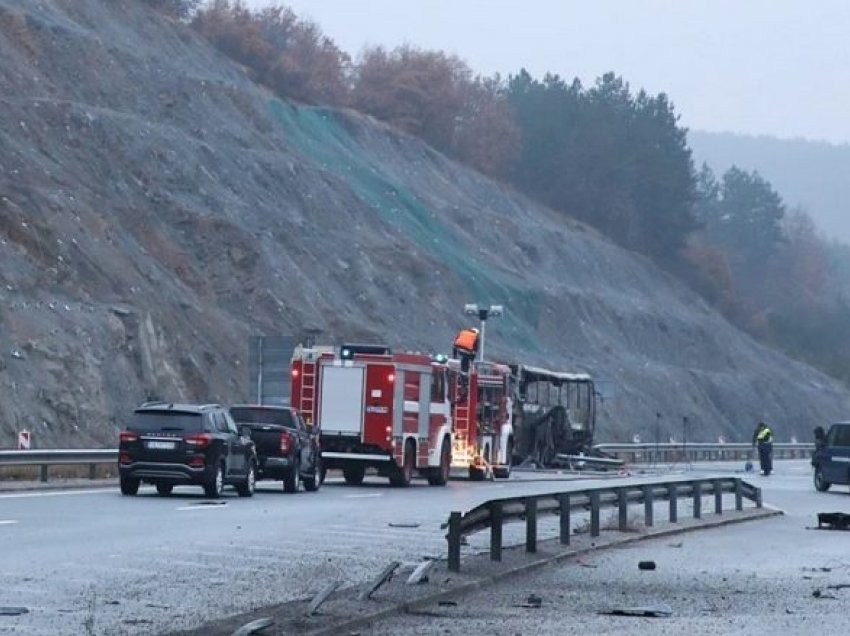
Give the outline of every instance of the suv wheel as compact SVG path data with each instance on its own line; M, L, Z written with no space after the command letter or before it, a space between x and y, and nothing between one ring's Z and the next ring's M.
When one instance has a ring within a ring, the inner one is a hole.
M827 491L832 484L824 479L821 467L817 466L814 473L814 485L816 489L821 492Z
M204 486L205 496L208 498L220 498L222 494L224 483L224 476L223 469L221 464L217 464L214 475L212 477Z
M304 479L305 489L310 492L318 491L323 480L322 475L322 470L321 460L317 458L313 474L309 477Z
M133 496L137 494L140 484L140 480L136 478L122 477L120 479L120 488L122 495Z
M300 482L300 473L297 467L293 465L289 472L285 477L283 483L284 492L289 493L295 493L299 490Z
M243 482L242 482L236 486L237 492L240 497L252 497L255 491L256 475L256 467L255 462L251 459L248 466L248 472Z
M163 483L159 483L155 485L157 491L160 496L169 496L172 492L173 488L173 484Z

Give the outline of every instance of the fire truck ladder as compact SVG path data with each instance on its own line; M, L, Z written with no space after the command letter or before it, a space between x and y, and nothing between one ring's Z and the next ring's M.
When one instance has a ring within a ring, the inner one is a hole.
M464 467L470 466L474 460L474 455L468 443L469 431L469 407L467 402L455 404L455 431L454 442L452 452L452 461L453 465Z
M315 392L316 362L308 363L302 365L301 389L300 403L302 416L311 423L314 422Z

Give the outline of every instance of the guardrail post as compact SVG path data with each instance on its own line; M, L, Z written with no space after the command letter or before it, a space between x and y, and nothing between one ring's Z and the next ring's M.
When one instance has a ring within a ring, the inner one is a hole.
M47 482L48 480L48 466L47 464L44 464L40 465L40 481L43 482Z
M677 488L676 484L669 484L667 487L668 492L669 504L669 523L677 523Z
M92 480L96 479L96 468L97 468L96 464L92 463L93 464L89 464L89 479Z
M448 553L448 571L459 572L460 566L461 531L460 530L461 512L451 512L449 520L448 545L449 543Z
M698 481L692 482L693 502L693 517L696 519L700 519L702 515L701 513L702 493L702 483Z
M735 507L736 511L743 511L743 492L742 483L741 479L737 478L734 481L735 503Z
M598 537L600 533L600 498L598 492L591 492L589 497L590 501L590 513L591 535L593 537Z
M563 493L558 496L560 511L560 543L564 545L570 545L570 540L571 523L570 516L570 497L569 493Z
M618 512L618 528L620 532L624 532L628 530L628 509L627 492L625 488L617 488Z
M654 523L654 519L653 515L654 511L654 489L650 486L642 486L642 492L644 501L644 505L645 527L652 527Z
M713 485L715 505L715 513L722 516L722 503L723 495L722 484L721 480L714 480Z
M762 489L760 488L755 488L755 499L756 507L758 508L763 508Z
M534 554L537 550L537 498L529 497L525 499L526 521L526 552Z
M502 547L503 543L502 536L503 521L502 512L502 503L499 501L494 501L490 503L491 530L490 549L490 556L492 561L501 561L502 557Z

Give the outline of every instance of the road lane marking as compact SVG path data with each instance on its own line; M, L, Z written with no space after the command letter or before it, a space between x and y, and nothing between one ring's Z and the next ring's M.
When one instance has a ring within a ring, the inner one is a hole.
M223 509L227 508L227 503L222 504L208 505L198 504L179 507L175 509L179 511L192 510L208 510Z
M79 495L99 493L114 493L114 490L101 488L99 489L64 491L40 492L28 492L18 493L0 494L0 499L23 498L45 497L58 496Z
M372 498L379 497L383 496L383 493L374 493L370 494L360 494L344 495L344 498Z
M19 523L18 520L0 520L0 525L8 525L15 524Z

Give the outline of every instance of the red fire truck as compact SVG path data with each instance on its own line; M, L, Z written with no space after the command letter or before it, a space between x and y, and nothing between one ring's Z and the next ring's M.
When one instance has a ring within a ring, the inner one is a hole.
M482 478L490 469L496 477L508 477L513 444L510 370L508 366L479 362L474 364L468 376L461 378L459 361L417 353L394 353L383 345L343 345L338 349L331 347L296 348L292 363L291 404L300 410L305 419L321 431L322 461L326 469L341 469L348 484L361 484L367 468L374 468L394 485L407 486L415 472L426 477L431 485L445 485L452 466L468 469L471 478Z

